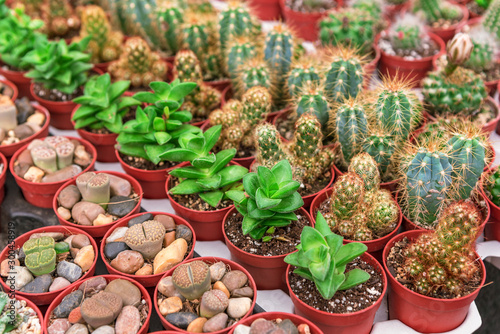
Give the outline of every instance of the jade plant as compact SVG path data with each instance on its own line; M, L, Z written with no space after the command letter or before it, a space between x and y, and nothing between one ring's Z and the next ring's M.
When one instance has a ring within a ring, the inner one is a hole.
M9 306L6 308L7 304L12 304L8 294L2 291L0 294L0 334L4 334L12 332L22 324L24 320L22 316Z
M163 82L153 82L149 85L154 92L141 92L134 95L134 99L150 104L144 109L138 107L136 111L136 118L125 123L117 139L117 150L123 154L135 157L139 157L157 164L161 161L169 160L164 156L167 150L179 147L178 141L180 136L185 133L198 133L202 131L198 128L185 123L191 120L192 116L189 112L181 109L184 98L195 88L196 84L188 82L183 83L176 80L170 84Z
M301 197L297 191L300 186L299 182L293 180L292 170L290 164L287 160L282 160L270 169L263 166L259 166L256 173L248 173L243 178L244 191L238 190L234 190L227 192L227 196L234 201L236 209L243 215L242 228L243 235L249 234L254 239L266 242L270 241L273 237L272 235L276 227L287 226L298 219L294 211L302 207L304 203Z
M80 105L71 119L75 122L75 129L85 128L96 129L106 129L110 132L115 133L119 133L122 127L123 119L131 107L137 106L141 103L132 97L122 96L129 89L130 81L119 81L112 84L109 72L100 76L95 76L90 78L85 85L83 95L72 100Z
M236 153L236 149L231 149L223 150L215 154L211 152L218 140L221 132L221 125L212 127L202 134L186 133L179 140L179 148L172 149L164 153L165 157L170 161L185 162L190 162L190 166L177 168L168 173L172 176L181 179L180 183L169 190L172 195L183 195L198 194L201 199L212 207L216 208L223 199L227 199L227 192L241 187L241 179L248 173L248 169L238 165L227 165L232 160Z
M346 272L346 267L351 261L365 253L367 246L361 243L354 242L343 245L343 237L333 233L322 215L318 212L314 228L309 226L304 227L301 234L301 243L297 246L298 252L291 253L285 257L284 261L292 266L296 267L293 272L298 275L314 282L318 291L324 299L329 300L334 296L336 292L349 289L357 286L369 280L371 275L360 268L356 268Z
M23 61L33 68L26 75L26 77L32 78L35 83L39 83L45 88L51 90L55 90L65 94L74 94L82 85L86 83L88 76L88 72L93 66L90 62L90 55L84 53L89 42L89 38L85 38L78 42L74 42L69 45L63 40L45 42L38 46L23 57Z
M30 18L20 7L13 10L7 10L7 16L0 21L0 48L1 60L15 70L25 70L30 69L30 63L26 62L23 58L26 54L45 42L47 36L37 31L43 26L43 21Z
M56 260L55 242L53 238L48 236L31 239L24 243L22 248L25 255L26 255L25 264L29 271L36 276L39 276L50 273L55 270Z

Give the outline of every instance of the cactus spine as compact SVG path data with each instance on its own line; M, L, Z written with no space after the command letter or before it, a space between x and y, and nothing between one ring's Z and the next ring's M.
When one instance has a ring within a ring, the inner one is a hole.
M345 47L341 47L333 51L329 51L330 54L327 58L328 66L326 73L325 89L328 95L333 101L340 102L349 97L356 98L362 89L363 87L363 80L365 72L363 68L364 62L363 58L358 56L355 49Z
M303 89L296 95L294 104L296 112L298 116L308 113L314 114L318 119L323 129L326 129L327 124L329 119L330 107L329 101L327 97L324 92L324 87L320 85L311 84L303 87Z
M234 87L236 88L237 96L241 96L252 87L260 86L265 88L269 90L273 90L273 84L274 80L272 72L269 67L267 62L261 57L256 57L250 59L246 61L238 67L237 76Z
M378 167L375 161L369 154L364 152L357 155L353 158L348 168L348 172L353 172L360 176L363 181L365 191L369 191L376 190L380 188L380 180L381 182L380 173Z
M500 42L500 0L492 0L489 5L487 10L484 15L482 24L485 28L485 29L494 34Z
M256 45L249 38L245 37L239 37L228 43L227 49L226 62L226 71L234 82L237 78L239 66L246 61L256 57L258 53L258 49Z
M180 32L182 23L184 22L184 10L178 6L169 2L165 2L160 5L157 12L157 18L158 26L161 27L164 32L161 38L162 44L162 49L168 54L175 54L180 50L180 46L181 42L179 36L181 36Z
M237 37L253 37L260 32L260 27L256 26L255 19L251 15L249 10L245 5L238 1L229 1L227 9L221 12L219 19L219 36L221 49L224 51L230 41Z
M319 67L319 63L313 57L309 56L303 56L295 60L293 60L290 67L291 67L288 77L287 81L289 96L293 97L300 93L300 92L304 86L314 84L319 85L321 81L322 73Z

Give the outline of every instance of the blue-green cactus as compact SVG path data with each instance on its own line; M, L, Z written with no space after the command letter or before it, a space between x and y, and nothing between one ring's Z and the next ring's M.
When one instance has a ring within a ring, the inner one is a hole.
M240 37L233 40L228 44L227 48L226 63L226 70L230 77L233 81L237 79L238 71L238 67L243 63L248 60L256 57L258 53L258 49L255 43L250 39L246 37Z
M366 152L372 156L379 166L380 173L383 179L387 179L388 175L391 173L393 157L396 148L396 144L393 137L389 134L379 129L377 130L368 131L367 136L364 140L362 150Z
M220 45L223 51L227 47L228 43L235 38L244 36L248 37L252 37L260 33L260 26L256 25L256 20L252 16L248 8L243 3L237 2L229 2L227 9L221 12L219 19L219 33Z
M309 84L304 87L301 92L297 94L295 100L296 112L298 116L308 113L314 114L318 119L321 124L323 129L326 129L327 124L329 120L330 107L329 102L325 94L324 90L322 86L313 84Z
M303 56L292 62L290 71L288 75L287 81L289 96L292 97L296 96L302 89L305 85L312 84L320 84L322 77L322 71L318 62L313 57L309 56Z
M363 59L356 54L356 50L345 47L340 47L330 56L328 61L329 65L326 73L325 90L328 95L333 101L340 102L349 97L356 98L361 91L363 87L364 72L363 67Z

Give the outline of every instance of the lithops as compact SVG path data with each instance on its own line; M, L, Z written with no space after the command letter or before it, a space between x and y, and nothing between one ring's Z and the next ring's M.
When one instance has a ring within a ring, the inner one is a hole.
M129 228L125 234L125 242L131 249L139 252L147 259L152 259L161 251L164 237L166 231L164 226L160 222L153 220L149 220L139 224L137 224Z
M174 271L172 275L172 280L174 285L181 295L187 299L192 300L200 298L204 293L210 289L211 283L211 278L209 266L204 261L195 261L178 266Z

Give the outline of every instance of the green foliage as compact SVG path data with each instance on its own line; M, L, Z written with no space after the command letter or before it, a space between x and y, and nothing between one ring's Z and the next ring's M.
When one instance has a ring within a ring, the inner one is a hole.
M34 82L42 84L47 89L54 89L66 94L72 94L81 86L86 83L88 76L88 71L94 66L89 63L90 55L83 52L87 49L89 38L85 38L77 43L72 43L68 46L64 40L43 42L33 50L27 53L22 59L27 65L34 68L26 74L26 77L32 78Z
M181 83L177 80L169 84L162 82L153 82L149 85L154 92L141 92L134 95L134 99L150 104L144 110L138 106L136 113L136 119L125 122L117 139L118 146L118 150L123 154L136 157L140 157L156 164L162 161L168 160L165 153L170 149L178 147L178 141L181 135L188 133L200 133L201 129L184 123L191 121L192 115L188 112L180 109L184 99L195 87L196 83Z
M226 166L234 157L236 153L236 149L230 149L221 151L215 154L210 153L219 138L221 131L221 126L217 125L209 129L203 134L186 133L179 140L179 148L171 149L164 154L167 159L171 161L183 162L188 161L192 164L187 167L182 167L172 170L169 174L182 180L181 182L170 190L170 193L174 195L181 195L198 194L200 198L211 206L216 208L222 199L227 198L227 192L240 187L240 181L249 170L239 165L232 165Z
M435 0L419 0L416 8L422 10L426 18L429 23L437 22L442 19L447 20L454 20L462 18L462 12L458 6L447 1Z
M38 238L31 239L24 243L23 250L26 255L25 264L32 274L36 276L39 276L50 273L55 270L56 258L56 252L54 249L55 244L53 237L42 237Z
M489 182L483 186L487 191L490 199L495 205L500 206L500 171L497 169L489 175L487 180Z
M500 0L492 0L489 6L488 5L488 10L484 13L483 18L482 24L486 30L495 35L497 40L500 41Z
M479 74L480 74L491 69L495 66L495 56L498 50L498 45L495 39L495 36L487 31L481 26L473 28L469 33L474 46L469 59L465 62L463 66L472 70Z
M9 333L17 328L21 325L23 321L23 317L10 307L6 308L7 304L13 303L9 298L8 294L2 291L0 294L0 334Z
M405 15L397 19L394 23L389 30L389 37L393 47L396 49L405 50L414 50L418 48L421 44L423 38L424 32L425 27L421 21L417 16L410 14L405 14Z
M291 253L285 257L284 261L289 264L296 267L294 273L314 282L318 290L324 299L329 300L334 296L337 291L347 290L365 282L370 278L370 274L358 268L345 272L347 264L364 253L367 249L366 245L354 242L342 246L343 238L333 233L322 215L319 211L316 220L315 227L305 226L301 234L301 243L297 246L298 252Z
M119 81L112 84L109 73L103 75L91 77L87 82L85 86L83 95L74 99L73 102L77 103L81 105L73 115L72 120L76 122L75 127L77 129L88 127L92 129L100 129L105 128L114 133L120 133L122 126L122 120L131 107L138 106L140 102L131 97L123 96L123 93L129 89L130 81Z
M293 221L299 220L294 212L305 204L297 191L300 186L299 182L293 180L292 175L292 170L290 164L287 160L282 160L270 169L263 166L259 166L256 173L248 173L243 178L244 191L234 190L227 193L227 196L234 201L236 209L243 215L242 230L244 235L248 234L254 239L259 240L263 238L266 233L272 234L275 227L287 226Z
M319 85L315 85L312 83L307 83L302 89L295 97L295 101L294 105L298 116L308 113L315 115L321 124L321 128L325 129L329 120L330 104L324 88Z

